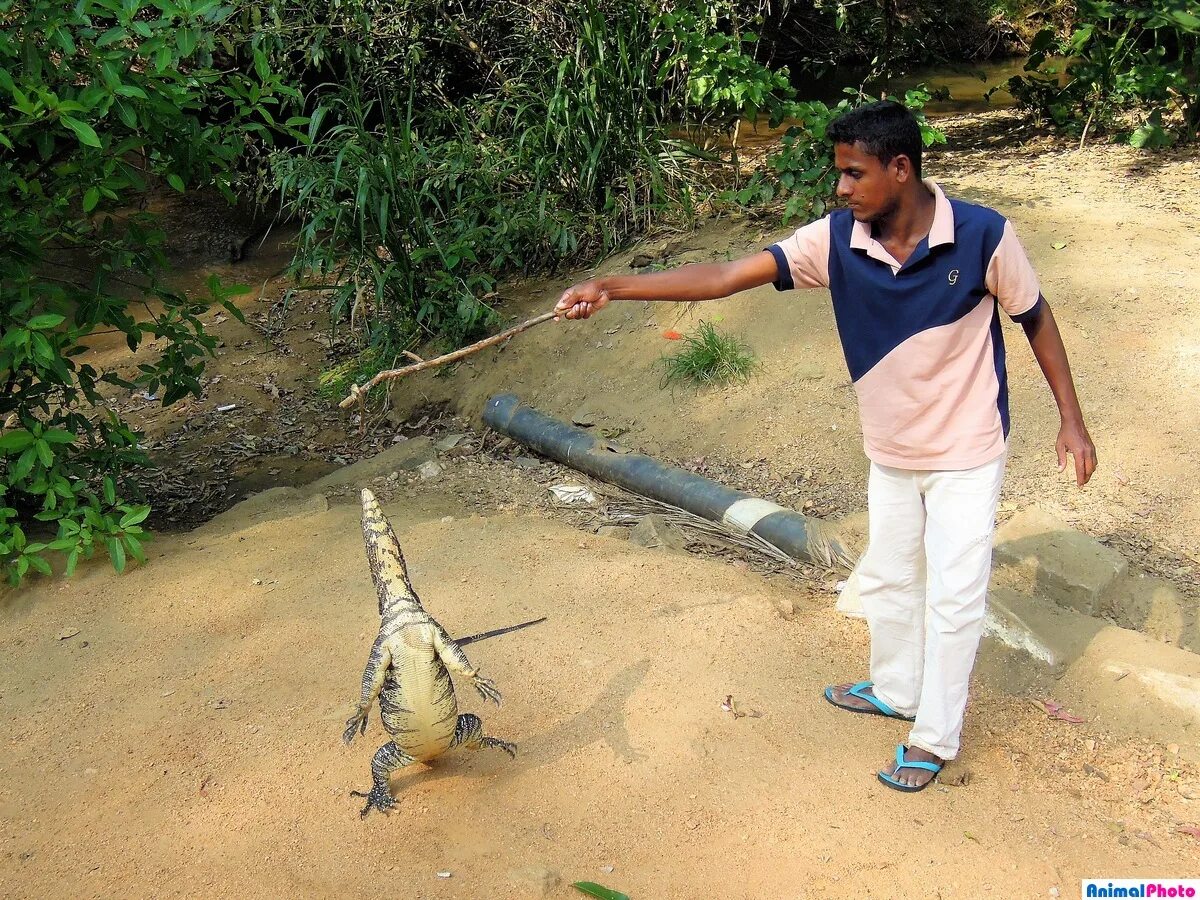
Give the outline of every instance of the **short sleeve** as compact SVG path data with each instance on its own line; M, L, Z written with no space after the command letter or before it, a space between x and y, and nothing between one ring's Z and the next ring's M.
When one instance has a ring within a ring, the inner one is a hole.
M995 296L1001 308L1016 322L1024 322L1036 317L1040 311L1041 297L1039 282L1027 255L1010 222L1005 221L1003 235L989 262L986 274L986 288Z
M797 288L816 288L829 286L830 219L826 217L800 228L789 237L767 248L777 262L778 274L774 285L779 291Z

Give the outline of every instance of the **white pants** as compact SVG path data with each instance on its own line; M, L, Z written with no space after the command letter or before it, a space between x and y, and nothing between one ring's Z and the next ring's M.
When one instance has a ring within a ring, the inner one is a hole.
M997 504L1004 474L1006 453L993 461L972 469L957 471L913 471L872 464L868 485L869 544L856 569L862 605L871 633L871 673L875 695L901 714L916 717L908 743L945 759L953 759L959 750L969 679L983 627Z

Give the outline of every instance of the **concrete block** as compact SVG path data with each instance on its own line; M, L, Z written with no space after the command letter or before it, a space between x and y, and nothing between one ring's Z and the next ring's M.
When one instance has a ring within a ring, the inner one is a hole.
M1000 583L994 583L989 590L985 619L984 632L1010 647L1022 651L1051 668L1061 670L1080 656L1093 636L1105 626L1102 621L1072 611Z
M1147 737L1164 744L1179 743L1182 755L1191 760L1200 759L1200 737L1192 727L1200 713L1200 655L1168 646L1147 636L1056 605L1000 583L990 590L985 628L994 638L1047 664L1052 681L1032 673L1024 690L1053 691L1052 698L1066 705L1073 712L1119 735ZM983 664L996 664L996 657L984 647ZM1004 671L1009 681L1020 680L1023 671Z
M1200 655L1168 646L1139 633L1108 625L1093 637L1085 651L1058 682L1060 695L1055 698L1070 705L1074 713L1087 716L1117 734L1147 737L1165 744L1178 743L1182 758L1194 761L1200 758L1200 736L1194 727L1200 712Z
M230 528L259 524L276 519L297 514L307 514L312 511L307 508L307 497L302 489L283 486L271 488L253 495L211 519L197 530L214 533L223 531Z
M366 485L377 477L385 477L396 471L417 471L422 464L436 459L436 450L428 437L418 437L395 445L374 456L334 471L311 485L310 491L326 492L331 488L348 486L355 487Z
M559 888L562 883L562 876L556 871L540 866L531 866L523 868L510 870L509 878L514 887L522 896L535 897L544 897L549 896Z
M1098 614L1102 596L1113 580L1126 572L1127 562L1120 554L1068 526L1043 510L1033 507L1017 514L999 530L996 536L994 557L998 564L1012 568L1023 574L1031 592L1047 597L1062 606L1090 615Z
M1196 629L1197 611L1194 603L1190 602L1168 581L1141 573L1129 572L1114 581L1104 595L1102 613L1120 626L1136 630L1163 642L1195 651L1200 648L1196 646Z
M836 606L837 611L851 618L866 618L862 608L857 571L856 569L848 577L839 591Z

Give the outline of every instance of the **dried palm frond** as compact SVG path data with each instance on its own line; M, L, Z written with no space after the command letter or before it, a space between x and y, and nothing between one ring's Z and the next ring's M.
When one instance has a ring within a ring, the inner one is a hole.
M595 525L633 525L646 515L655 514L661 516L667 524L678 526L689 541L688 550L719 549L736 551L740 555L747 553L772 562L775 566L794 570L802 568L810 561L797 559L757 534L742 531L724 523L712 521L667 503L620 490L609 485L593 486L604 501L598 513L599 522ZM811 564L828 569L838 567L851 568L853 564L831 526L809 518L809 552L812 558Z

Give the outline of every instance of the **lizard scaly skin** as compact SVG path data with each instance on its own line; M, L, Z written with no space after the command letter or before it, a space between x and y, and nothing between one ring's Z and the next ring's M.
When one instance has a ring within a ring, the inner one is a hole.
M429 761L452 748L464 746L474 750L492 746L515 756L515 745L483 734L479 717L459 712L450 672L470 680L483 698L499 704L501 697L493 682L481 676L447 632L424 610L410 582L397 538L371 490L362 490L362 523L369 566L378 596L381 624L363 675L361 696L342 736L348 745L358 733L365 733L370 706L378 698L383 726L392 739L378 749L371 764L373 784L369 792L351 792L368 800L360 814L364 818L372 808L385 813L396 805L389 791L389 776L395 771L416 761Z

